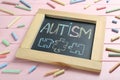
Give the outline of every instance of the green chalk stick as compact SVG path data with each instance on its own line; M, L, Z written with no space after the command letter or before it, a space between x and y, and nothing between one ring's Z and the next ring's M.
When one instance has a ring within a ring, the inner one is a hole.
M110 57L120 57L120 54L118 53L113 54L115 53L107 55Z
M21 24L17 26L17 28L21 28L25 26L25 24Z
M114 9L106 11L106 13L111 13L112 12L119 11L120 9L120 8L115 8L117 9Z
M8 47L10 44L7 40L3 39L2 42L4 45Z
M28 8L24 6L17 5L14 7L21 9L29 11L31 11L31 8Z
M8 69L1 71L4 73L9 73L18 74L22 71L21 70L15 69Z

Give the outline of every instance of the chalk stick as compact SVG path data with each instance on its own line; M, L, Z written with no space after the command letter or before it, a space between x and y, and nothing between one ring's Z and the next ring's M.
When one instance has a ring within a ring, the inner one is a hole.
M111 42L112 42L119 39L120 37L120 36L116 36L111 38Z
M47 1L47 6L48 4L51 8L55 9L55 6L48 2Z
M3 73L7 73L18 74L22 71L18 69L6 69L1 72Z
M43 76L48 76L53 74L59 71L61 69L55 69L53 70L48 72Z
M61 70L60 70L54 73L53 76L56 77L64 73L66 71L63 69Z
M112 19L112 23L117 24L117 21L113 20Z
M19 16L17 17L10 22L7 27L8 28L9 28L18 21L21 17L22 16Z
M9 64L7 63L3 63L1 64L0 65L0 69L6 68L5 67Z
M99 7L101 8L96 8L96 10L99 10L106 9L106 7Z
M90 7L91 5L92 4L88 4L84 6L84 9L86 9Z
M17 26L17 28L21 28L25 26L25 24L21 24Z
M31 5L24 0L20 0L20 2L24 5L29 8L31 8Z
M2 42L4 45L8 47L10 44L7 40L3 39Z
M120 19L120 15L116 16L115 17L115 18Z
M112 28L112 32L119 33L119 30L114 28Z
M120 63L118 63L112 67L109 71L109 73L111 73L120 66Z
M109 3L110 0L106 0L106 3Z
M109 53L108 56L111 57L120 57L120 54L118 53L113 53L115 54Z
M94 0L94 3L97 3L98 2L102 0Z
M1 56L0 54L0 60L2 58L6 58L8 56L6 54L2 54Z
M63 6L65 6L65 4L59 0L50 0L52 1Z
M14 6L20 4L18 3L6 1L2 1L2 4L14 5Z
M11 15L15 15L15 12L7 9L5 8L1 8L0 6L0 11L4 12Z
M10 50L6 50L1 52L0 51L0 56L2 54L6 54L10 53Z
M120 50L118 49L110 48L106 48L107 52L108 51L120 53Z
M16 5L15 8L22 9L22 10L31 11L31 8L29 8L24 6Z
M32 73L37 67L38 66L33 66L29 69L28 73Z
M70 4L76 4L74 3L84 2L86 0L70 0Z
M112 12L119 11L120 9L120 8L114 8L116 9L107 10L106 13L111 13Z
M14 40L17 41L18 39L18 35L14 32L11 33L11 34Z

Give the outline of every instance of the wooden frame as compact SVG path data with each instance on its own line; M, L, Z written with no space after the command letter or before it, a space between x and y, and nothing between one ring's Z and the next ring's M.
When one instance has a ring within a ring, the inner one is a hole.
M77 14L65 12L56 11L40 9L37 13L27 33L24 40L23 41L20 47L17 51L16 57L19 58L28 59L28 60L44 62L45 63L55 64L67 66L71 67L88 71L99 73L101 70L102 63L101 60L103 51L103 47L105 28L105 17L91 15ZM42 23L44 20L45 16L48 16L56 18L72 20L77 21L79 21L91 23L95 23L96 25L94 37L94 39L92 51L91 60L87 59L74 57L62 55L56 54L50 54L47 52L39 51L30 49L34 41Z

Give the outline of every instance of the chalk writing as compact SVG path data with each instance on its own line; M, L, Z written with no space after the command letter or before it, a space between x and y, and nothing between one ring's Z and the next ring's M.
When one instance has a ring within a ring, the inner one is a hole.
M55 43L52 48L54 49L54 52L59 53L62 51L65 51L67 47L68 43L65 39L61 38L59 39L61 40L56 40Z
M54 43L53 39L47 38L40 38L38 45L38 47L49 48L50 48L53 43Z
M83 44L76 43L72 43L72 45L68 46L68 49L70 49L70 53L81 55L83 55L85 50L85 45Z

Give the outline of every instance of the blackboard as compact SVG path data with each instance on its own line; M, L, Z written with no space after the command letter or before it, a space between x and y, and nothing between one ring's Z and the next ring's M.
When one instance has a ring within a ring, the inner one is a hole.
M91 58L92 48L94 38L95 28L95 24L92 23L80 22L69 20L53 18L49 17L45 17L44 21L43 22L42 26L40 26L40 29L33 44L31 49L43 51L55 53L60 54L71 56L84 58L89 59Z

